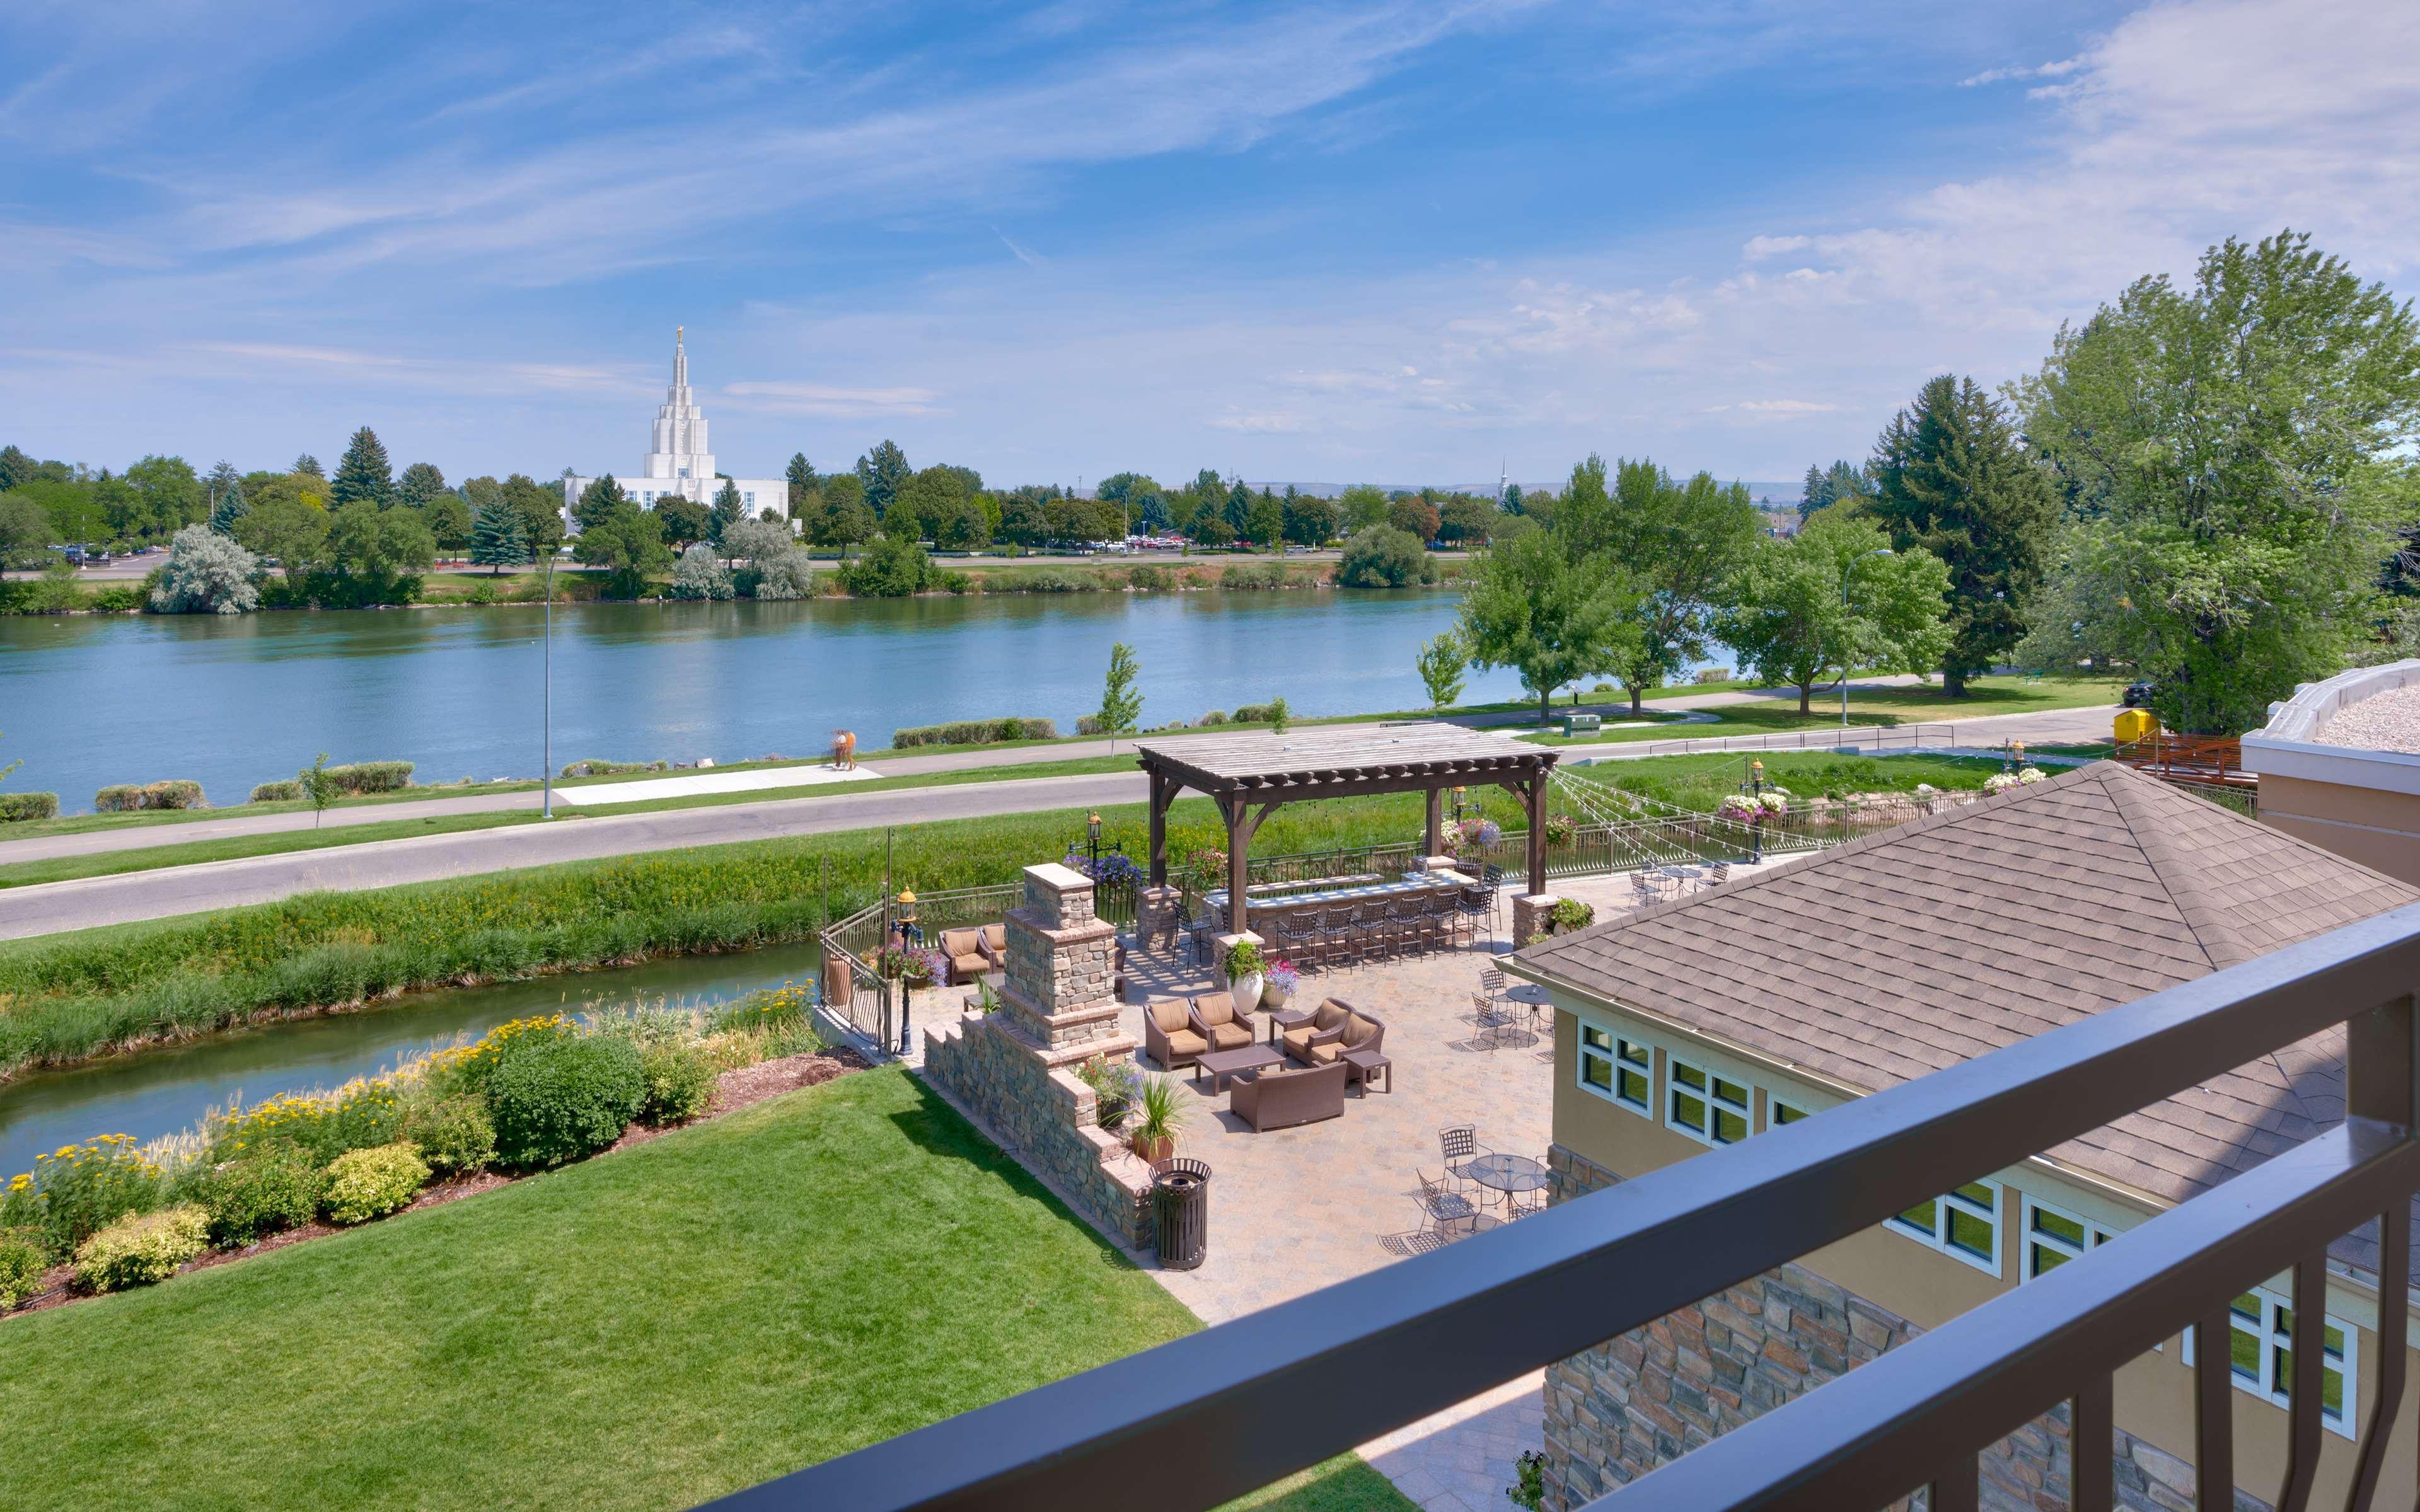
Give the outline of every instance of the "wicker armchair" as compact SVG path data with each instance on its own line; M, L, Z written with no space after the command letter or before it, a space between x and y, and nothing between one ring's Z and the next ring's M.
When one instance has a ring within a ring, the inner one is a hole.
M1236 1013L1232 997L1224 994L1212 994L1191 999L1188 1013L1188 1026L1205 1041L1209 1049L1220 1052L1243 1048L1253 1043L1254 1032L1249 1022Z
M1169 1072L1194 1062L1210 1048L1207 1039L1191 1028L1189 1009L1184 1001L1171 998L1149 1003L1144 1015L1145 1053Z

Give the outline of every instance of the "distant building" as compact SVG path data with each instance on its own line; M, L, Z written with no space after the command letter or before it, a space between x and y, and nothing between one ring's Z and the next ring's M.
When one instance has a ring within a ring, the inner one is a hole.
M637 474L616 477L625 493L644 507L652 507L660 500L680 496L711 506L722 485L708 439L707 422L690 395L685 350L685 328L676 328L675 351L672 382L654 423L650 447ZM759 518L769 509L778 518L790 519L785 478L731 478L749 518ZM563 481L563 513L568 525L572 508L595 477L566 476Z

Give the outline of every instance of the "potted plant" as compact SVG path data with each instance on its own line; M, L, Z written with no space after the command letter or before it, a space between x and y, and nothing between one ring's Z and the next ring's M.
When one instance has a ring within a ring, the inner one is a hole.
M1171 1157L1176 1148L1178 1136L1187 1112L1179 1086L1173 1076L1156 1075L1144 1077L1129 1109L1132 1121L1127 1143L1134 1153L1150 1165Z
M1290 961L1280 959L1267 966L1264 976L1264 983L1260 1000L1263 1007L1272 1009L1282 1008L1291 1001L1298 983L1298 972Z
M1094 1092L1096 1100L1095 1117L1098 1126L1110 1133L1116 1133L1128 1118L1140 1090L1140 1076L1132 1065L1124 1061L1112 1062L1105 1056L1095 1056L1079 1066L1077 1074Z
M1259 946L1249 939L1238 939L1225 953L1222 965L1228 980L1234 1009L1240 1014L1248 1014L1259 1004L1264 988L1264 957Z

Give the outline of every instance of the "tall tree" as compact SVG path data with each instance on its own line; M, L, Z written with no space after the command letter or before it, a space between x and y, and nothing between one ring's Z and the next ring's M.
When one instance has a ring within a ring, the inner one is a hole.
M1435 539L1441 523L1439 512L1435 506L1415 494L1405 494L1391 500L1388 509L1388 523L1411 534L1425 546Z
M623 499L596 517L593 523L584 524L574 551L580 562L605 569L604 594L610 598L633 599L645 593L651 576L672 566L672 554L662 542L660 524L654 516Z
M441 470L428 462L416 462L407 467L396 481L394 501L403 506L423 509L429 507L447 490L444 477Z
M0 493L13 491L35 480L38 475L35 460L13 443L0 449Z
M1463 602L1458 628L1473 664L1481 668L1512 667L1539 703L1541 722L1547 717L1551 694L1558 687L1607 666L1639 634L1629 613L1637 594L1626 575L1601 554L1577 551L1553 529L1532 529L1483 554Z
M628 501L628 496L612 474L608 473L593 481L583 488L572 510L573 520L584 531Z
M1389 501L1385 491L1372 485L1356 485L1346 488L1338 501L1345 530L1349 532L1388 522Z
M863 502L862 484L852 472L828 476L821 490L822 503L820 512L809 522L810 538L819 544L839 548L845 562L850 545L872 540L878 524L871 509Z
M718 546L721 544L730 528L747 518L744 504L733 480L725 479L718 492L710 512L707 527L707 539Z
M1950 638L1944 602L1949 574L1939 559L1924 552L1891 553L1883 531L1845 511L1828 510L1810 519L1794 537L1758 540L1731 590L1732 605L1716 619L1716 634L1763 683L1795 687L1801 714L1811 713L1811 689L1867 667L1885 666L1914 673L1935 667Z
M324 479L325 475L321 465L315 455L307 453L299 455L289 470L290 472L303 474L313 478Z
M1874 493L1874 483L1867 470L1841 458L1825 468L1811 463L1803 483L1799 512L1803 521L1820 510L1838 503L1861 504L1870 500Z
M1632 613L1639 634L1608 668L1630 695L1632 711L1641 711L1643 692L1662 686L1708 653L1714 617L1726 599L1729 587L1759 537L1761 519L1744 484L1722 485L1702 471L1682 483L1648 459L1618 462L1608 490L1603 463L1593 456L1576 471L1564 499L1559 528L1622 564L1634 575L1639 593Z
M1228 525L1240 536L1249 536L1248 529L1253 499L1250 492L1238 478L1232 487L1225 491L1222 506L1222 517Z
M1504 490L1502 503L1503 511L1510 515L1518 516L1524 514L1524 495L1521 486L1517 484L1508 483Z
M2027 610L2041 580L2057 507L2043 471L2025 453L2002 408L1970 379L1942 375L1924 383L1912 406L1897 414L1880 437L1870 470L1877 492L1866 507L1901 551L1919 548L1941 559L1948 569L1951 641L1942 662L1945 688L1951 697L1965 696L1967 679L1987 671L2024 635Z
M538 484L532 476L516 472L508 475L499 487L500 495L519 514L535 556L553 555L567 533L563 515L563 493L560 487Z
M867 454L861 455L855 466L855 472L862 487L862 501L874 513L877 520L882 519L899 489L913 473L903 452L895 442L886 439Z
M795 518L806 505L810 497L818 489L821 479L802 452L794 454L785 470L787 505L791 516Z
M236 525L248 511L249 507L240 479L230 478L221 487L208 521L210 531L232 538L236 532Z
M2397 458L2420 439L2420 332L2411 307L2289 230L2250 246L2230 239L2204 255L2190 290L2146 277L2080 327L2063 328L2041 372L2019 388L2025 436L2055 469L2071 519L2056 602L2102 606L2095 634L2153 683L2151 707L2171 729L2235 733L2259 722L2269 702L2340 670L2347 647L2366 633L2377 573L2410 506ZM2070 625L2043 623L2023 654L2062 663L2072 658Z
M1144 700L1135 686L1139 675L1139 662L1131 646L1125 642L1115 642L1110 649L1110 658L1105 679L1104 697L1096 717L1102 733L1112 735L1133 732L1138 723Z
M52 557L49 548L54 542L50 514L29 491L12 490L0 494L0 567L22 568L46 564Z
M530 533L520 520L520 512L502 499L490 499L470 519L470 561L473 566L485 566L492 576L530 559Z
M204 480L209 501L214 507L217 497L230 486L240 481L241 474L230 462L223 458L215 464L205 476ZM0 482L0 490L7 486Z
M370 427L365 425L354 432L331 483L331 500L337 508L363 501L383 510L395 503L395 489L390 460L384 445Z
M677 494L670 494L659 499L652 510L659 521L664 540L675 551L706 539L711 528L710 513L706 506Z

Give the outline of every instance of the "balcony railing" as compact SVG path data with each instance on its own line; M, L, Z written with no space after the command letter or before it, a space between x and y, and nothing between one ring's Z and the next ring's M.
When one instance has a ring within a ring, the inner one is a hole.
M1868 1508L1929 1486L1933 1512L1975 1506L1978 1453L2062 1401L2071 1402L2076 1505L2112 1504L2112 1371L2193 1324L2205 1341L2229 1338L2228 1300L2289 1269L2295 1277L2286 1510L2306 1504L2320 1457L2326 1249L2335 1236L2379 1225L2379 1359L2362 1395L2359 1459L2347 1504L2369 1506L2403 1401L2409 1212L2420 1178L2420 1056L2412 995L2420 979L2420 905L2414 903L1792 1123L1789 1135L1727 1146L1450 1246L733 1495L715 1505L734 1509L1057 1509L1146 1498L1179 1512L1214 1506L1877 1224L1891 1214L2341 1023L2349 1027L2347 1122L1899 1348L1594 1504L1618 1509ZM2208 1346L2195 1362L2202 1484L2232 1484L2230 1351Z

